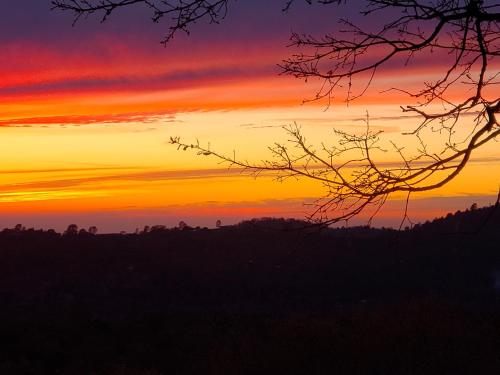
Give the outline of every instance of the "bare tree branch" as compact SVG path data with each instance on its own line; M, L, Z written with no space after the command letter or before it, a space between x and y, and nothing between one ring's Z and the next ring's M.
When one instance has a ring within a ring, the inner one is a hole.
M226 17L229 0L117 0L51 0L52 9L57 9L73 13L74 17L73 25L83 17L87 17L91 15L96 14L101 17L101 22L105 21L118 9L131 6L144 6L148 8L152 11L152 22L158 22L168 17L171 24L162 42L164 44L171 40L178 31L183 31L189 34L189 26L203 19L207 19L211 23L218 23Z
M417 93L397 87L388 89L407 94L416 103L402 107L402 111L420 120L412 131L405 134L415 137L419 145L417 153L407 154L405 148L391 142L391 147L401 161L395 164L385 164L377 161L377 154L389 152L381 145L380 132L371 131L368 115L366 119L366 131L361 135L334 130L335 142L328 146L323 143L319 149L308 143L297 124L284 128L290 140L269 147L271 159L254 164L221 154L197 143L185 143L173 136L170 141L180 149L197 151L199 155L213 156L228 165L238 167L254 175L273 172L278 180L290 178L309 178L325 186L325 195L316 201L309 217L312 222L327 224L348 220L370 208L375 216L391 194L402 193L406 195L406 206L402 225L408 218L408 199L415 193L440 188L460 174L476 149L496 139L500 134L499 116L500 110L499 82L500 30L500 4L481 0L365 0L361 15L365 17L377 17L389 14L392 18L375 30L366 30L346 19L340 19L341 30L322 37L293 33L290 46L298 51L280 64L283 73L301 79L320 79L321 85L313 100L327 99L329 104L335 93L345 91L347 104L364 95L376 78L378 72L391 62L410 64L417 55L443 57L444 68L439 79L424 83ZM188 32L190 25L204 18L217 23L225 17L230 0L52 0L53 8L74 12L75 20L98 12L104 21L118 8L135 5L148 6L153 12L153 21L158 22L167 15L172 23L163 42L167 42L180 30ZM431 151L424 140L426 132L445 135L446 139L440 150ZM302 0L308 3L339 6L349 0ZM457 139L457 126L464 128L467 134L463 139ZM295 0L284 0L283 10L288 12Z

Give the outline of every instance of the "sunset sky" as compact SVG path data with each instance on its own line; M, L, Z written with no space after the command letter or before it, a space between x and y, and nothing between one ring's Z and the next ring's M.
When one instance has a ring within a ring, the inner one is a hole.
M72 222L84 227L96 224L101 232L132 231L145 225L162 224L172 226L183 220L193 225L213 226L218 218L224 223L233 223L246 218L269 216L303 218L309 210L304 204L323 194L323 188L312 181L302 180L279 183L267 175L255 179L219 164L216 159L178 150L167 142L171 136L179 136L187 142L199 141L230 155L235 150L242 159L258 161L268 158L267 146L284 138L283 125L298 123L311 143L328 142L334 128L352 131L363 130L366 113L370 115L372 128L384 130L384 139L405 143L407 139L401 133L416 126L416 120L401 113L399 106L409 102L402 94L380 92L393 87L414 88L442 73L443 62L438 58L418 58L408 66L393 64L379 72L376 82L362 98L347 107L340 95L330 107L325 101L302 102L313 97L320 83L313 80L308 82L281 75L277 64L295 51L288 45L291 31L321 35L338 28L334 21L342 11L355 18L355 8L298 4L284 15L282 1L261 0L236 2L223 22L217 25L200 22L193 27L190 35L179 34L165 47L159 44L167 29L166 23L151 23L149 11L140 7L119 11L102 24L97 17L79 21L73 28L71 14L50 10L49 0L4 0L0 21L0 228L22 223L29 227L62 229ZM410 206L410 218L420 222L477 203L482 206L494 202L500 180L500 163L496 143L480 149L462 175L442 189L414 196ZM398 225L403 215L401 197L394 197L380 214L374 225ZM440 142L438 134L428 141L431 146ZM391 155L381 156L381 162L392 162Z

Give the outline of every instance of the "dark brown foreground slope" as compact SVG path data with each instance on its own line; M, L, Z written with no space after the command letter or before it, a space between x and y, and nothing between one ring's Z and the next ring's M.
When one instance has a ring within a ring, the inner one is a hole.
M360 374L455 374L500 372L500 295L496 289L500 283L500 213L495 212L485 224L490 209L478 209L446 217L404 232L363 228L329 230L320 232L292 230L299 223L280 220L259 220L217 229L161 229L138 235L59 235L53 232L5 230L0 235L0 374Z

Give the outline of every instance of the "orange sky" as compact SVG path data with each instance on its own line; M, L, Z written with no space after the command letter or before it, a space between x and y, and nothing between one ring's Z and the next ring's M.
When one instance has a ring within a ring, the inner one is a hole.
M319 83L279 76L276 64L290 53L281 35L229 42L221 37L225 32L219 30L210 44L200 42L194 34L162 49L149 35L124 36L95 31L100 25L91 24L92 32L87 38L72 40L80 32L73 30L60 41L47 43L30 37L1 40L0 71L0 145L3 156L0 160L0 227L13 226L20 220L27 225L62 228L71 221L83 225L98 223L104 231L132 230L146 224L165 223L174 224L180 220L203 225L213 225L218 217L227 222L258 216L304 216L308 209L301 204L323 194L322 188L311 181L291 181L280 185L268 177L255 179L225 170L216 160L178 151L167 142L170 136L180 136L187 141L199 140L229 154L235 149L242 158L258 161L267 158L267 146L284 138L280 126L298 122L311 142L321 142L332 138L332 127L348 130L363 129L362 119L368 110L372 127L385 131L386 139L407 142L400 133L415 126L415 119L401 116L399 108L407 99L395 92L380 94L381 90L396 86L411 89L417 88L423 81L435 78L442 64L435 60L431 64L419 62L409 67L395 66L380 72L377 82L362 99L347 108L340 98L327 111L325 102L302 104L302 100L313 97ZM414 198L412 214L415 220L424 220L478 202L484 204L492 201L500 180L500 164L494 147L482 149L462 176L445 188ZM379 225L397 224L402 214L400 205L394 200L380 216ZM441 141L437 135L429 139L431 146ZM390 156L381 156L380 161L392 161Z

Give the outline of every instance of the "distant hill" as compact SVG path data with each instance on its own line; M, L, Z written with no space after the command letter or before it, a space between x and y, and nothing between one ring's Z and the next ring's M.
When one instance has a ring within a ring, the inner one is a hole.
M500 230L500 205L495 205L479 208L474 204L470 208L463 211L458 211L454 213L450 213L444 217L434 219L433 221L417 225L414 229L420 231L436 233L440 232L445 233L470 233L468 234L479 233L485 231Z
M166 286L165 292L177 296L170 301L172 307L201 306L208 309L219 305L224 295L229 296L224 303L231 309L286 309L292 305L297 309L306 309L319 302L326 308L362 300L396 299L407 290L417 293L456 293L459 285L464 296L480 289L486 294L492 291L494 273L500 269L500 254L496 249L500 239L500 211L492 207L474 208L448 215L403 231L362 227L320 229L300 220L261 218L215 229L183 227L179 228L153 227L136 234L98 234L71 228L63 235L50 231L26 229L21 226L0 232L0 274L9 286L3 289L12 301L31 299L44 300L47 294L71 284L72 288L88 290L89 297L103 308L110 302L92 292L128 288L137 292L144 304L159 303L158 297L146 298L150 294L160 293ZM205 294L207 288L226 292ZM182 292L188 283L194 294ZM204 298L196 299L197 287ZM333 296L328 293L332 290L338 291ZM268 300L266 295L276 295Z

